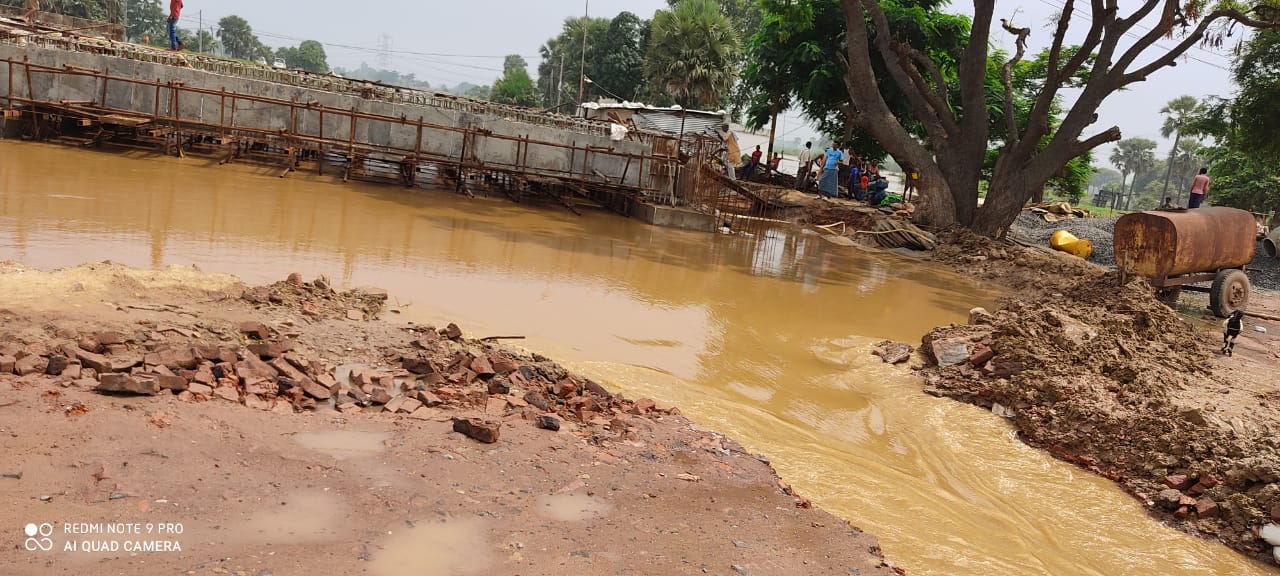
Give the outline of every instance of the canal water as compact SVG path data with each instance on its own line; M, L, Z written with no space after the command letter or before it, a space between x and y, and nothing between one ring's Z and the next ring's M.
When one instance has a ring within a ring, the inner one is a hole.
M379 286L389 290L406 319L425 322L457 321L471 336L524 335L528 346L635 397L647 396L676 405L702 426L727 433L752 451L767 456L787 481L816 504L879 537L887 557L913 574L966 575L1266 574L1270 572L1219 545L1181 534L1149 519L1139 505L1109 483L1020 444L1008 423L979 408L925 395L907 369L886 367L868 352L882 338L914 342L933 325L963 321L971 306L990 305L995 296L988 288L947 271L896 257L868 255L792 229L759 230L754 236L700 234L657 228L603 213L576 215L555 207L530 208L500 200L469 199L446 193L353 183L345 185L299 173L281 179L277 170L129 152L87 151L0 140L0 257L47 269L106 259L139 267L195 264L205 271L235 273L250 283L274 282L297 270L309 278L325 273L341 286Z

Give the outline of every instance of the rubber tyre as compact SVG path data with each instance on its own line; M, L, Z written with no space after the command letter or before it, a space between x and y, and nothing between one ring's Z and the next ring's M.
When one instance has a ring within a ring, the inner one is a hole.
M1246 274L1238 269L1227 269L1218 272L1209 292L1211 311L1219 317L1228 317L1234 310L1247 308L1250 284Z
M1156 298L1161 302L1173 308L1177 303L1182 292L1182 287L1178 286L1164 288L1156 290Z

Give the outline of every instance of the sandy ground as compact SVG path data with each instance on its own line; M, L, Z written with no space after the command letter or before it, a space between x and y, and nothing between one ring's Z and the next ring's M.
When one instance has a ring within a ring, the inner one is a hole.
M336 293L321 279L247 288L230 276L207 275L186 267L144 272L102 263L49 273L1 265L0 362L9 354L24 375L0 374L0 432L5 448L0 480L8 545L0 550L3 574L234 574L254 576L305 574L441 575L476 574L892 574L899 571L882 559L875 539L794 495L763 459L744 452L736 442L684 420L677 409L621 398L539 356L396 320L376 289ZM101 393L91 367L132 372L130 385L148 392L151 381L175 388L144 395ZM497 442L487 443L457 431L456 418L499 429ZM557 432L538 426L549 416L560 423ZM332 404L315 396L347 394Z
M1222 322L1207 312L1207 295L1184 292L1175 310L1156 301L1152 288L1140 279L1121 285L1117 272L1058 252L1027 248L956 234L930 257L969 274L1007 287L1013 295L988 314L972 314L968 325L940 327L924 337L919 362L926 392L980 405L1013 419L1022 440L1115 481L1148 507L1154 516L1179 529L1216 540L1263 561L1280 562L1280 551L1257 535L1260 527L1280 520L1280 409L1276 409L1280 394L1280 322L1249 318L1231 357L1222 354ZM1275 316L1280 308L1280 297L1273 293L1254 291L1248 310Z

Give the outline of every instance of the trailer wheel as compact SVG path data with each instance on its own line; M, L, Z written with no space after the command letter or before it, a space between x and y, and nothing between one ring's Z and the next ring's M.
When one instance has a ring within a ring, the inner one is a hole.
M1157 289L1156 294L1156 298L1161 302L1173 308L1177 303L1180 297L1182 290L1182 286L1172 286L1174 287L1169 287Z
M1228 317L1234 310L1247 308L1250 284L1247 275L1239 269L1227 269L1218 272L1210 290L1210 310L1219 317Z

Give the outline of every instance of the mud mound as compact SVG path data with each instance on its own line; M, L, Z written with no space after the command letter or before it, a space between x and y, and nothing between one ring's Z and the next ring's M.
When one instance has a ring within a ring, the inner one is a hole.
M1172 310L1155 299L1149 284L1133 279L1121 287L1117 272L1087 274L1073 281L1056 283L1049 289L1061 291L1056 297L1014 300L995 314L975 310L968 325L939 328L924 337L924 348L935 366L925 370L927 392L980 405L1013 419L1023 440L1120 483L1161 517L1189 532L1211 534L1233 547L1258 556L1271 555L1252 531L1280 501L1280 465L1259 468L1258 461L1280 462L1265 420L1225 422L1213 412L1222 387L1213 377L1194 330ZM983 242L972 241L968 249L984 249Z
M300 275L293 273L286 280L263 286L252 287L244 291L242 298L260 307L283 307L295 309L303 315L316 318L333 318L355 320L369 320L377 318L384 307L388 296L384 289L356 289L339 292L332 288L328 279L322 276L310 282L303 282Z
M851 230L869 230L880 217L878 211L864 207L839 205L825 202L808 207L799 219L801 223L810 224L818 226L826 226L842 222Z
M1090 278L1104 272L1106 268L1067 254L1046 249L1030 248L984 237L962 229L951 229L938 234L938 248L931 253L932 261L951 266L966 275L988 280L1016 291L1019 297L1038 296L1059 299L1082 278Z

